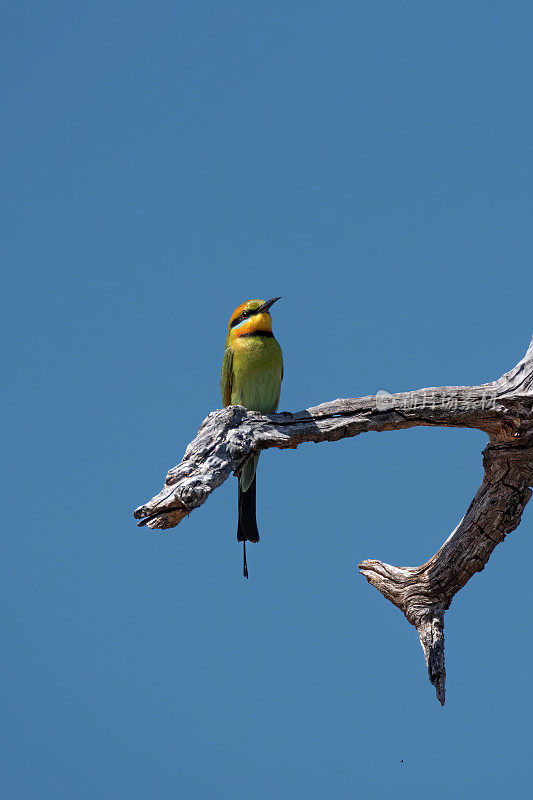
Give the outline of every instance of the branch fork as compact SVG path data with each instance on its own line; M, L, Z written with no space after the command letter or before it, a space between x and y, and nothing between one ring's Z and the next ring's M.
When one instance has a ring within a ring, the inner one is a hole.
M206 501L209 495L233 473L237 472L250 455L269 448L294 448L305 442L335 441L370 431L396 430L417 426L437 426L475 428L488 433L489 443L483 452L484 478L463 519L434 556L419 567L395 567L376 560L361 561L359 570L388 600L398 607L418 632L426 660L429 678L442 705L445 700L444 616L455 595L475 573L483 569L496 545L519 525L523 511L532 494L533 478L533 339L525 356L511 371L495 381L477 386L435 387L395 394L381 392L374 396L335 400L294 414L286 412L265 416L238 406L231 406L208 415L178 465L169 470L162 491L135 511L133 516L151 529L170 529Z

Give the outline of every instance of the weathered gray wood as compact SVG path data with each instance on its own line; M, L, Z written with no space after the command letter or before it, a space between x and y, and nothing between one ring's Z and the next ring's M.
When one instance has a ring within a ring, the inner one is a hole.
M401 610L418 631L426 659L430 679L443 705L445 696L444 615L454 596L476 572L483 569L496 545L519 524L523 510L530 497L533 483L533 339L525 357L515 368L497 380L480 386L435 387L389 395L385 393L361 398L339 399L294 414L282 413L265 416L236 405L209 414L178 465L169 470L162 492L134 511L135 518L152 529L166 529L176 526L184 517L204 503L212 491L238 470L251 453L270 448L295 448L303 442L335 441L369 431L395 430L417 426L438 426L475 428L487 432L490 440L484 452L485 477L461 522L437 553L425 564L415 568L396 567L374 560L362 561L358 568L368 581Z

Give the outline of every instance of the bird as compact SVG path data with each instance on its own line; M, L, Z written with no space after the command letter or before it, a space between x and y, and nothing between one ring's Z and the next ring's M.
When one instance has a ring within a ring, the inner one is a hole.
M283 376L283 361L282 350L272 331L271 307L281 297L275 297L265 302L255 299L240 304L230 316L221 373L221 394L224 407L231 405L242 405L248 409L265 413L274 413L278 407ZM243 577L248 578L246 555L246 541L255 543L260 541L256 517L256 471L259 457L257 453L246 460L238 476L238 515L237 540L243 543Z

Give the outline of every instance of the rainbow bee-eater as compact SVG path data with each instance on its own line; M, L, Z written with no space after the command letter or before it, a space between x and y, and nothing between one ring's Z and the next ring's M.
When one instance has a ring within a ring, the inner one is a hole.
M264 302L257 299L243 303L236 308L229 321L221 375L221 393L224 406L239 405L263 413L273 413L278 409L283 373L282 349L273 335L270 308L280 298L276 297ZM254 455L245 462L238 476L238 516L237 539L243 542L243 575L248 578L246 558L246 541L259 542L259 536L256 518L256 472L259 455Z

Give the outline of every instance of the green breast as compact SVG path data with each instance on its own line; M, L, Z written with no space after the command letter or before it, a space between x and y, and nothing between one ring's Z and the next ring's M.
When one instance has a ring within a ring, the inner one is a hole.
M263 413L271 413L277 410L280 395L283 367L282 351L277 341L270 337L253 336L251 337L239 337L234 346L231 404L238 404Z

